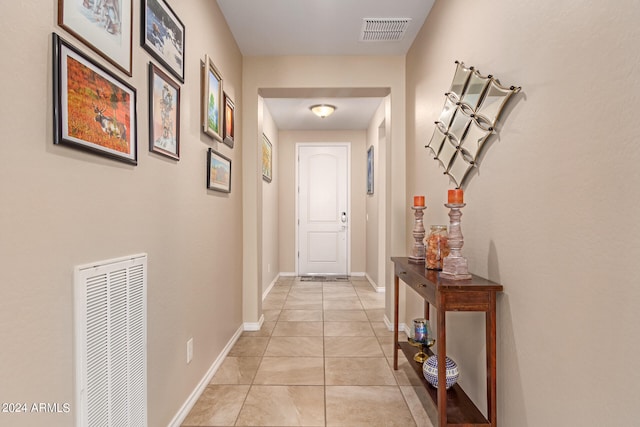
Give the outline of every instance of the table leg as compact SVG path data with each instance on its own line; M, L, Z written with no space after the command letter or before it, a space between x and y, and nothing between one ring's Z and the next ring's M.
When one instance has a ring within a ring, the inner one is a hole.
M486 313L486 361L487 365L486 369L487 373L487 403L488 419L493 427L497 426L497 378L496 335L496 297L495 293L490 293L490 305L489 309Z
M436 344L437 348L438 372L438 386L437 390L438 416L438 423L440 427L443 427L447 425L447 411L446 378L446 312L439 307L444 307L444 299L441 294L436 296L438 301L437 308L437 323L438 327Z
M394 336L393 365L395 371L398 369L398 339L399 317L399 277L396 275L394 275L394 332L393 330Z

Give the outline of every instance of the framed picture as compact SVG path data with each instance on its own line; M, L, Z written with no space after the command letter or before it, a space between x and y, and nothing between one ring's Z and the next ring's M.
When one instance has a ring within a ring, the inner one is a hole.
M184 61L185 35L185 29L184 25L165 0L142 0L141 27L141 45L171 73L182 83L184 83L184 72L185 68Z
M159 68L152 63L149 63L149 145L150 151L178 160L180 157L180 86Z
M227 193L231 193L231 160L223 155L215 151L209 147L208 152L207 166L208 164L207 175L207 188L213 190Z
M109 1L97 0L58 0L58 24L119 69L127 75L132 77L132 0L113 0Z
M262 175L264 180L268 182L272 182L272 145L266 136L263 133L262 150Z
M234 144L234 124L235 120L234 115L234 102L230 99L226 93L224 93L224 97L225 105L224 109L223 132L223 142L230 147L233 148Z
M204 63L203 84L203 101L202 122L204 133L220 141L223 141L221 125L221 119L222 109L221 105L223 97L222 84L222 80L221 76L210 57L206 54Z
M368 148L367 154L367 195L374 195L374 149L373 145Z
M136 90L91 59L53 32L53 55L54 143L86 150L132 164L137 164Z

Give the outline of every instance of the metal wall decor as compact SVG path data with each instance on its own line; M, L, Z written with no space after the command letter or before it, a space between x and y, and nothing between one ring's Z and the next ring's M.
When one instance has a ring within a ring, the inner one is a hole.
M445 93L445 103L429 143L425 147L430 149L435 157L445 169L445 174L449 175L455 184L456 188L461 188L472 169L478 166L479 157L485 143L490 136L496 133L496 124L502 110L512 95L518 93L522 88L513 86L507 87L502 86L498 80L491 75L485 77L472 67L466 67L463 62L456 61L457 66L449 92Z

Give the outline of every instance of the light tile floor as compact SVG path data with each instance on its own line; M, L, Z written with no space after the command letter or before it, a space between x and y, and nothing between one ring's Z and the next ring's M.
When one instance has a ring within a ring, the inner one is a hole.
M265 321L260 331L243 333L183 423L183 427L208 426L365 426L432 427L435 411L415 373L401 354L398 372L393 370L393 336L384 323L384 294L376 293L367 280L354 278L349 282L309 282L291 278L280 278L263 303Z

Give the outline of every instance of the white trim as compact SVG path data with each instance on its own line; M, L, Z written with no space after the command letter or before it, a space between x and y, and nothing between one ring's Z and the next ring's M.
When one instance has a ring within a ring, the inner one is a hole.
M383 317L383 320L389 331L393 331L394 329L393 324L394 323L390 321L385 313Z
M371 285L377 293L384 293L385 291L385 287L383 287L377 286L377 285L373 279L368 275L370 274L365 273L365 276Z
M296 277L296 273L294 272L280 272L279 275L281 277Z
M366 273L362 272L352 272L351 271L350 276L361 277L365 277L366 275Z
M264 292L263 291L262 299L264 302L264 300L272 289L278 280L280 275L278 274L273 280Z
M207 372L169 424L168 427L180 427L199 398L215 374L222 364L226 357L241 335L243 331L242 325L237 330L231 338L220 354L213 363Z
M409 330L408 325L404 324L406 323L401 323L403 324L399 325L399 331L405 332L404 333L406 338L409 338Z
M390 321L385 312L383 319L383 320L389 331L393 331L394 327L393 322ZM398 331L400 332L404 331L406 336L406 333L409 329L405 323L399 323L398 327Z
M244 331L259 331L264 322L264 314L262 314L258 322L244 322L243 327Z

